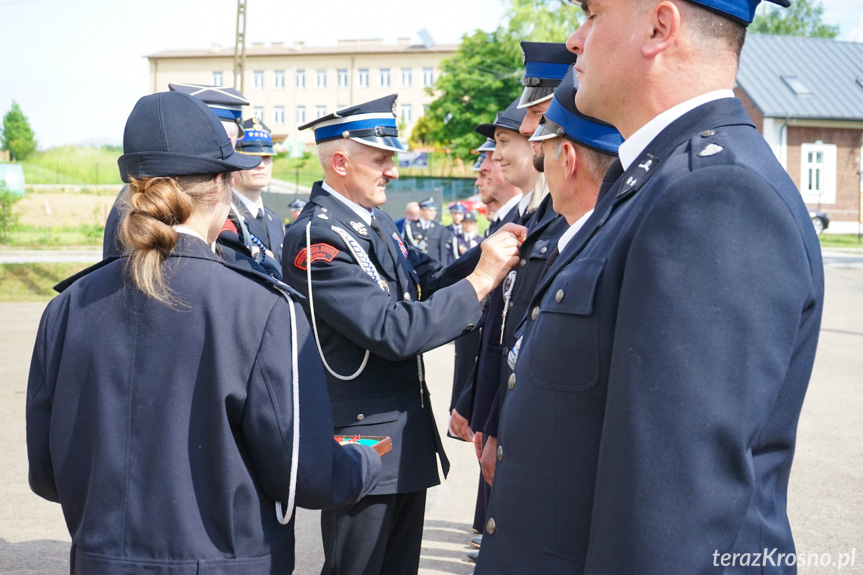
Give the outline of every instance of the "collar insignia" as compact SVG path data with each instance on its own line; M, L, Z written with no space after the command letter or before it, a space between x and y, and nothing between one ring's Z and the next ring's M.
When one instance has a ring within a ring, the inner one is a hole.
M710 143L696 155L700 157L707 157L715 155L719 153L724 150L724 147L714 143Z
M368 231L365 225L359 222L355 221L351 221L349 225L350 225L353 230L358 234L362 236L368 236Z

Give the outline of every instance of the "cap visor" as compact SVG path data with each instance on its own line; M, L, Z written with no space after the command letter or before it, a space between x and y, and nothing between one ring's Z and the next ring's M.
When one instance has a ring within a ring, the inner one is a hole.
M272 146L259 146L254 145L250 146L236 147L236 152L246 155L263 156L272 156L276 154Z
M557 131L549 125L544 123L539 126L534 133L529 139L530 142L539 142L550 139L554 138L559 137Z
M399 140L397 138L389 136L378 137L374 136L368 136L370 137L354 138L349 138L352 140L359 143L381 149L396 152L401 152L406 151Z
M481 146L476 149L480 152L485 152L494 151L496 148L496 142L493 140L488 140L481 145Z
M518 106L519 109L530 107L550 99L553 98L555 87L551 86L541 86L539 87L525 87L520 99Z

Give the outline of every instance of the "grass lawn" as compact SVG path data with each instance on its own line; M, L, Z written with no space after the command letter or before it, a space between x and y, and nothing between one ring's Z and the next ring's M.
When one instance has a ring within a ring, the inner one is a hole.
M0 264L0 302L43 302L48 301L56 295L53 286L70 276L89 266L88 263L30 263L26 264Z
M822 247L834 247L839 248L843 247L852 248L863 248L863 240L854 234L825 234L818 236Z
M122 153L122 149L109 147L98 148L70 146L64 146L36 152L29 157L27 161L22 163L26 184L31 185L47 184L84 185L101 185L116 184L119 188L123 185L120 177L117 160Z

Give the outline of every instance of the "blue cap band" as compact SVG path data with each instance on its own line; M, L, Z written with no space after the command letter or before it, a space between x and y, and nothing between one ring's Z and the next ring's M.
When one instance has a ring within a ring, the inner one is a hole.
M600 124L567 110L555 97L544 114L547 118L564 128L566 134L576 141L588 147L613 154L617 154L623 139L619 132L612 126Z
M317 128L314 130L316 143L337 138L341 138L343 133L346 131L373 129L377 127L382 127L397 128L395 118L380 118L378 119L373 119L354 121L348 121L333 125Z
M530 62L525 63L525 77L531 77L544 79L559 80L563 79L567 72L571 64L566 63Z
M214 107L210 107L217 117L228 120L233 121L241 119L241 111L227 110L229 109Z

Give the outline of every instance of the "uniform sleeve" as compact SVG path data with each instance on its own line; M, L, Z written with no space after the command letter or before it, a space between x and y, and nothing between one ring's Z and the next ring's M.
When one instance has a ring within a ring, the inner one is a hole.
M466 252L463 256L444 267L437 261L413 247L408 247L410 262L420 277L424 297L427 297L439 290L449 286L465 278L473 272L481 256L481 248L477 246Z
M59 497L55 481L50 452L50 425L52 409L51 387L48 381L50 370L48 365L49 353L49 345L53 343L59 335L54 328L51 319L54 306L49 305L41 319L32 356L28 379L26 405L26 435L29 469L29 484L34 493L50 501L59 502Z
M778 194L759 177L736 166L702 169L673 182L644 216L632 239L622 282L611 358L606 408L599 455L586 573L708 573L715 551L762 551L758 549L734 549L735 540L758 489L769 489L784 518L784 494L788 478L783 458L791 458L798 415L809 374L795 381L787 373L798 342L817 339L820 310L819 272L812 268L806 252L806 239ZM773 438L772 445L763 445L764 433ZM762 478L759 486L754 479L757 465Z
M341 238L332 231L320 225L312 225L310 244L327 246L319 249L322 257L312 256L312 295L316 317L337 328L339 333L356 344L389 361L401 361L415 356L450 341L476 325L482 313L474 288L465 280L458 281L446 288L437 290L434 295L422 301L396 301L389 296L355 260ZM289 283L309 298L304 257L305 245L304 236L300 245L291 244L292 249L283 262L285 276Z
M298 305L293 304L297 326L299 375L292 373L290 308L288 302L280 301L274 307L267 322L248 388L247 406L243 426L244 436L251 454L252 462L263 490L275 500L284 502L288 501L293 434L293 418L298 415L293 411L292 386L299 385L300 434L296 500L299 506L315 509L354 503L367 494L377 485L381 472L381 460L372 448L361 446L339 446L333 438L333 423L323 370L304 314Z

